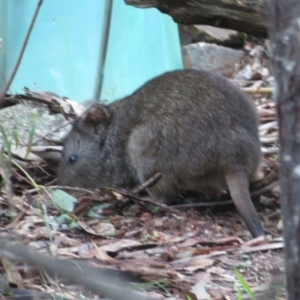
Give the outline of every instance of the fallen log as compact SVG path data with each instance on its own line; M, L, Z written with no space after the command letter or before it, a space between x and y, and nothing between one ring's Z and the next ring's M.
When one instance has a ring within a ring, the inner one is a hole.
M264 1L260 0L197 0L124 0L126 4L141 8L148 8L152 7L156 8L163 13L170 15L176 23L188 25L209 25L217 27L230 29L260 37L265 38L267 37L266 23L263 4Z

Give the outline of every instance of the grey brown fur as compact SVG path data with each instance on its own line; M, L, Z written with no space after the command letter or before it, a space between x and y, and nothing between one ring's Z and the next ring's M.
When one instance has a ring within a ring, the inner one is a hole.
M58 184L90 188L107 186L112 187L133 186L146 180L157 172L162 172L162 177L148 192L155 201L167 202L175 196L178 190L197 190L211 192L229 188L231 195L238 210L254 237L265 234L259 217L251 201L248 188L249 182L257 179L260 167L261 156L257 116L254 105L246 95L224 78L206 72L191 70L182 70L166 73L149 81L131 95L107 106L96 104L84 113L75 123L71 131L65 140L62 158L58 174Z

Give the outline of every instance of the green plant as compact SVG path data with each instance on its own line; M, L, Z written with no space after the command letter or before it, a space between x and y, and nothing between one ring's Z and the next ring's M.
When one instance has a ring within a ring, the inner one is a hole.
M251 290L248 284L241 274L237 269L235 269L235 273L244 290L252 300L256 300L256 296L254 294ZM242 294L240 288L238 288L238 300L242 300Z
M3 185L7 180L10 176L12 171L12 166L13 164L24 172L24 170L13 160L12 153L12 146L18 149L19 144L19 140L18 129L17 124L14 124L12 129L11 136L10 140L6 131L2 125L0 125L0 133L2 137L3 141L0 152L0 167L4 168L3 172L5 175L0 184ZM32 148L33 138L35 133L36 127L37 118L36 116L31 125L28 138L26 145L27 150L24 158L26 159L30 153ZM29 176L25 171L25 175L33 182L28 176ZM32 184L36 187L38 185Z
M0 166L4 168L5 169L4 174L5 172L5 176L0 183L0 185L3 185L7 180L10 176L12 169L12 153L11 151L12 143L8 138L3 126L0 125L0 132L2 136L3 140L3 145L2 143L0 154L1 152L0 159Z
M134 289L137 290L145 292L147 290L152 289L159 288L169 295L171 296L171 295L166 288L167 284L167 280L159 280L161 281L148 282L137 284L134 285Z

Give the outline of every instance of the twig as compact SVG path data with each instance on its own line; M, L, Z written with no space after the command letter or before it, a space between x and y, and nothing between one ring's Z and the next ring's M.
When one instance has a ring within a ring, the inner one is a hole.
M56 132L60 130L70 124L73 121L69 120L71 121L68 121L55 129L51 132L46 133L45 135L41 136L36 140L31 144L34 145L35 145L40 141L44 139L48 136L52 134L54 132Z
M269 190L271 190L278 185L279 185L279 180L275 180L277 181L273 182L270 184L256 191L252 192L251 193L251 197L257 196L260 195Z
M278 138L278 137L277 133L276 136L272 136L260 137L260 139L261 143L265 144L269 144L272 143L277 142Z
M133 194L132 192L128 191L129 192L119 190L112 188L104 188L108 191L116 192L117 193L121 194L121 195L138 201L141 202L149 203L154 205L157 206L164 208L170 211L172 210L172 208L162 203L158 203L149 199L141 198Z
M270 122L259 126L259 130L260 132L266 130L274 129L278 129L278 125L277 121L272 121L274 122Z
M116 277L110 274L107 270L94 267L84 262L79 262L42 255L31 248L23 245L19 243L15 244L10 243L10 239L0 238L0 247L2 255L9 258L13 255L23 262L25 262L38 267L58 276L60 278L65 278L73 283L83 285L89 290L94 292L106 298L109 298L115 300L121 299L128 300L137 299L141 300L152 299L152 297L147 297L146 293L131 290L130 286L126 277L122 277L120 276Z
M249 88L244 88L244 91L249 94L272 94L274 90L274 88L272 87L259 87L261 88L247 87Z
M174 205L170 206L171 208L176 209L181 208L185 209L185 208L202 207L209 207L221 205L232 205L233 203L232 199L227 201L223 201L215 202L213 201L204 203L200 203L186 204Z
M245 254L248 253L266 251L279 249L283 249L284 247L284 246L283 242L279 242L275 243L270 243L256 246L248 247L243 247L240 249L239 250L240 252Z
M39 0L32 20L30 25L26 36L22 46L21 51L17 60L16 64L10 77L5 87L3 92L0 96L0 106L1 106L4 100L4 98L7 92L8 91L13 80L17 71L23 56L27 44L33 27L38 14L40 8L42 4L43 0Z
M140 185L133 189L132 192L134 195L138 194L142 191L146 189L148 187L152 185L157 182L157 181L161 176L162 174L159 172L157 173L148 180Z
M83 188L70 187L64 186L41 186L38 188L36 188L29 190L26 191L27 194L31 194L36 192L40 190L41 189L49 190L56 189L61 189L72 190L80 192L85 192L90 194L94 194L94 192L90 190Z
M261 147L261 150L263 154L275 154L279 153L279 148L274 146L275 147L271 147L265 148L267 147Z
M256 238L255 238L248 241L242 244L244 245L240 246L243 248L244 247L251 247L255 246L264 245L268 243L267 239L265 238L267 237L261 236Z

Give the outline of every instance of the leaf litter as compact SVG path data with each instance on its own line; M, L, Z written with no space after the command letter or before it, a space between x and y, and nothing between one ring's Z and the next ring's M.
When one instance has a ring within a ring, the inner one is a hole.
M28 245L40 253L76 261L85 261L94 266L107 269L118 274L127 274L136 287L146 292L154 299L237 299L237 290L242 286L235 273L236 268L253 291L259 292L268 288L268 283L271 279L270 271L274 268L282 268L283 260L280 221L280 215L276 214L280 204L280 190L276 181L263 190L258 201L253 199L269 235L267 240L251 240L251 236L238 215L227 194L223 193L217 201L200 194L180 195L178 202L185 198L184 204L169 207L157 205L144 198L144 189L160 177L158 173L150 181L132 190L98 189L91 191L83 189L65 189L55 185L55 173L61 149L61 144L47 135L37 137L33 132L30 138L30 145L19 142L14 130L9 140L16 142L10 147L2 147L3 161L11 160L11 173L4 162L1 166L1 177L5 180L1 190L1 236L18 235L24 244ZM6 290L1 293L18 293L24 296L29 290L32 296L38 290L44 295L62 295L67 299L78 299L78 294L74 290L80 289L57 279L53 280L36 268L21 264L14 264L1 256L2 274L6 274ZM264 81L254 86L247 87L257 105L260 121L259 131L265 160L264 171L265 178L276 169L278 157L278 130L274 100L259 93ZM70 123L83 111L81 106L71 101L48 92L32 92L27 89L25 95L8 95L5 100L8 105L20 105L24 102L46 107L53 113L63 115L66 121ZM256 79L263 75L255 73ZM54 132L61 127L51 128ZM197 209L197 203L204 204ZM39 145L35 145L35 141L39 141Z

